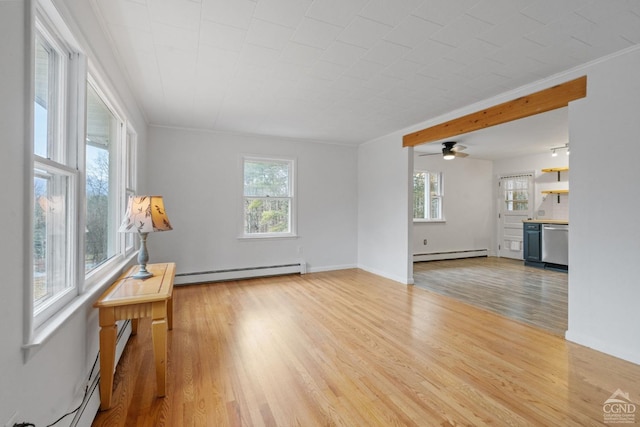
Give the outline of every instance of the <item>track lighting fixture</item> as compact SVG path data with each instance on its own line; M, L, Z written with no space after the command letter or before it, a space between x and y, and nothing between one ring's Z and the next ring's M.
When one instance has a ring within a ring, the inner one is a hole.
M558 153L558 150L566 149L567 150L566 154L568 155L570 154L569 147L569 143L567 143L563 146L558 147L554 147L550 149L552 153L551 154L552 157L557 157Z

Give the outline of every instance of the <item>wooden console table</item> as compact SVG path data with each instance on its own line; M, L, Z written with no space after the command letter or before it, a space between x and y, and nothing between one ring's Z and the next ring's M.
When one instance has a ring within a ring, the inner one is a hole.
M157 384L157 396L164 396L166 388L167 330L172 328L172 317L173 311L172 294L175 271L175 263L165 263L163 264L148 264L146 269L154 275L146 280L134 279L130 277L138 271L139 266L134 266L127 271L111 286L101 296L93 305L99 309L100 339L100 387L101 409L105 410L110 408L112 399L115 353L117 332L116 321L121 320L132 319L132 334L137 333L138 319L146 317L152 317L152 336Z

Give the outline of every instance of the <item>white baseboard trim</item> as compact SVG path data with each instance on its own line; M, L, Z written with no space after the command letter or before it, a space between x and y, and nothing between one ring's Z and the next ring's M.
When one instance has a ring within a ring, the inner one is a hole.
M605 343L595 338L568 330L565 333L565 339L572 342L595 350L630 362L636 364L640 365L640 354L628 351L627 349Z
M313 267L309 267L308 269L308 273L314 273L332 271L340 270L353 269L358 268L356 264L351 264L349 265L339 265L329 266Z
M207 271L183 273L175 274L174 285L182 285L244 279L251 278L290 274L306 274L307 268L305 261L299 261L292 263L267 266L260 266L220 269Z

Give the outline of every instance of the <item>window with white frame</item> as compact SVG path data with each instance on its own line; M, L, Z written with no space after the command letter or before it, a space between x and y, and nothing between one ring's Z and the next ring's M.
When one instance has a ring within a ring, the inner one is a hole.
M276 159L252 157L243 157L243 236L248 237L263 237L290 236L295 234L294 219L294 161L289 159Z
M529 195L533 177L531 174L525 174L516 176L500 177L499 184L503 191L503 199L505 204L503 208L506 212L517 211L525 211L529 210Z
M84 271L88 273L112 257L117 253L119 236L117 232L119 221L119 197L122 193L118 188L118 154L123 136L123 121L112 111L98 91L95 84L91 82L87 86L85 167L86 167L86 218Z
M118 262L124 261L124 255L134 249L134 241L117 232L117 226L123 214L127 194L135 194L136 159L136 134L126 123L114 102L97 78L87 77L85 59L80 52L69 46L77 46L59 16L48 16L52 9L38 6L34 38L33 123L33 167L31 189L33 199L31 281L28 293L32 302L26 309L31 313L33 321L29 322L31 334L70 302L100 280L108 276Z
M33 235L32 260L32 294L34 318L40 323L77 295L78 285L75 272L77 247L75 238L77 234L76 217L78 202L77 185L79 176L76 145L71 135L71 123L67 118L76 116L77 104L69 94L74 83L72 68L77 66L74 53L70 51L49 25L44 24L43 20L38 19L36 24L34 69L33 152L33 204L32 231Z
M414 220L432 221L439 220L444 220L443 211L443 178L441 172L418 171L414 171L413 180L413 194L414 198L413 211L413 216Z

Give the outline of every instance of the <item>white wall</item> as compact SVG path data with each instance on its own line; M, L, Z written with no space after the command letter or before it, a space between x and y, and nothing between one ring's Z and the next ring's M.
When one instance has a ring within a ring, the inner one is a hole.
M0 204L0 223L7 225L0 241L0 268L4 278L0 289L0 324L0 425L4 425L15 415L15 421L28 421L39 426L47 425L78 405L92 364L97 354L98 333L97 314L89 301L67 320L65 324L37 349L28 361L23 361L23 307L25 283L25 269L30 264L26 256L30 223L27 197L29 190L25 187L31 167L31 160L25 155L26 145L32 143L29 134L31 124L27 111L32 102L27 89L30 73L28 63L31 50L28 38L32 17L31 2L22 0L0 2L0 77L0 133L2 137L0 156L0 177L5 184L2 188L2 200L11 202ZM98 25L85 0L57 1L62 15L74 30L82 30L83 34L76 34L88 52L99 56L107 68L102 70L109 78L107 84L119 94L125 93L119 100L133 120L143 148L146 140L146 125L135 105L127 97L122 75L115 69L117 62L110 51L103 49L106 45ZM69 417L57 425L67 426L73 417ZM72 13L66 8L72 6Z
M493 251L492 240L495 228L494 215L492 161L469 158L460 158L449 161L442 159L442 156L420 156L417 152L414 158L414 169L443 173L444 193L443 203L445 222L413 222L413 254L486 249ZM427 245L423 244L427 238Z
M310 272L355 267L357 262L357 210L356 161L357 151L356 147L277 138L152 127L150 131L149 174L149 192L163 195L166 208L174 230L164 233L155 233L148 238L152 262L175 260L178 273L189 273L230 268L243 268L287 263L305 259ZM241 201L242 191L241 158L243 154L272 156L296 159L297 222L298 238L272 239L239 239L242 223Z
M560 183L557 179L557 173L542 173L542 168L568 167L571 156L566 156L566 150L559 150L558 156L552 157L550 152L494 161L494 173L495 177L512 173L534 172L534 217L540 219L550 219L569 220L569 205L570 195L564 194L560 195L560 204L557 195L543 195L542 190L565 189L570 188L570 171L560 173ZM494 193L494 200L498 199L498 194ZM494 203L493 209L498 208Z
M587 97L570 105L571 177L569 312L568 339L640 364L640 311L637 306L640 299L640 221L635 220L634 214L640 211L639 189L640 171L638 164L640 157L640 78L640 48L592 66L588 70ZM615 147L615 153L608 152Z
M2 187L2 199L10 202L0 203L0 223L11 225L4 229L0 245L0 268L3 273L3 283L0 287L0 298L2 305L0 312L0 321L3 326L0 331L0 426L4 424L18 407L20 402L20 396L25 396L26 388L36 388L37 384L32 379L31 384L21 381L29 374L22 361L23 290L24 286L23 275L25 243L23 236L26 225L24 207L26 200L24 189L19 185L7 185L7 183L19 183L25 180L24 142L27 137L26 130L26 100L24 95L26 82L28 77L25 23L28 15L27 4L20 0L15 1L0 2L0 55L3 59L0 63L0 129L2 136L0 162L0 176L5 184Z
M411 241L410 233L412 192L413 149L402 148L401 134L397 133L362 145L358 148L358 266L363 269L402 283L413 283L413 264L409 256Z

